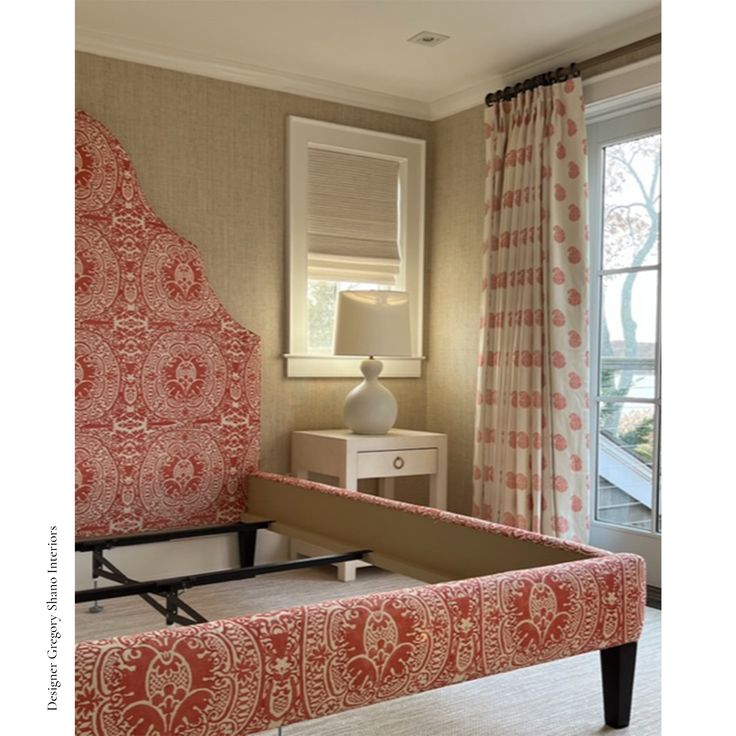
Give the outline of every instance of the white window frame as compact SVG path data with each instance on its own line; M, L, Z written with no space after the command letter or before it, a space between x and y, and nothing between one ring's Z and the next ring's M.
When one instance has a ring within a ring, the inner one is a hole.
M652 477L657 480L652 486L652 523L650 529L636 529L597 520L598 493L599 395L591 396L590 411L591 505L591 544L615 551L627 551L642 555L647 561L647 577L649 584L661 586L661 531L657 531L657 521L660 511L660 468L659 464L661 432L661 306L658 300L657 308L659 313L657 334L658 348L655 365L656 375L656 392L653 400L644 402L654 406L656 431L654 437ZM635 126L630 134L613 132L599 137L589 135L590 177L591 182L589 206L589 217L591 237L590 270L590 316L591 334L590 387L597 392L599 383L600 361L600 323L602 264L601 238L603 173L601 169L603 148L608 145L660 131L662 126L643 123ZM590 125L623 117L635 120L637 116L644 117L648 111L661 106L661 85L652 86L586 106L586 125ZM648 266L638 270L656 270L658 275L658 293L661 300L661 265L654 269ZM629 403L642 401L634 398ZM601 188L592 185L599 183Z
M383 358L382 377L421 377L422 360L424 243L426 142L422 140L288 115L287 134L287 233L288 309L288 351L285 355L287 377L361 377L360 366L361 359L308 353L307 250L307 158L309 146L389 159L399 162L400 210L399 244L401 256L401 269L396 288L409 292L412 341L411 358Z

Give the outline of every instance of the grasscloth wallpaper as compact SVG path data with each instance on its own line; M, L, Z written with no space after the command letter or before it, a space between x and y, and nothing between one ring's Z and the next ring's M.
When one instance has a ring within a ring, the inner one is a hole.
M343 398L356 379L285 379L284 371L286 297L284 232L286 119L289 114L426 139L428 144L425 298L425 353L428 357L422 378L386 380L399 402L398 426L444 432L449 435L449 509L469 513L472 490L472 433L482 217L484 160L481 106L433 123L86 54L77 53L76 104L110 128L130 154L149 202L169 225L200 248L212 286L234 318L263 338L262 468L281 473L289 470L290 433L296 429L340 427ZM423 502L426 498L425 479L401 479L396 495L403 500Z
M427 429L448 434L448 504L451 509L463 513L470 513L472 500L473 434L480 305L481 251L484 197L485 155L483 129L483 107L479 106L434 123L434 168L431 216L431 269L428 280L430 297L428 354L432 357L427 364Z

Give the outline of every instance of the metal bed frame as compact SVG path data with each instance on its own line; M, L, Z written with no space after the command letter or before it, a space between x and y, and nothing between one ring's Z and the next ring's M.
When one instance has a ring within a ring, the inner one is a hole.
M267 520L135 535L117 536L78 540L75 544L75 552L92 552L92 574L94 588L75 591L75 603L93 602L89 612L96 613L103 611L98 601L137 595L165 618L167 626L204 623L208 620L180 597L189 588L221 582L250 579L260 575L359 560L372 550L365 549L273 563L254 564L256 538L258 529L267 529L273 521ZM236 568L143 581L132 579L105 557L105 552L114 548L220 534L237 533L240 566ZM119 584L107 587L98 587L97 583L100 578ZM154 596L162 597L163 603Z

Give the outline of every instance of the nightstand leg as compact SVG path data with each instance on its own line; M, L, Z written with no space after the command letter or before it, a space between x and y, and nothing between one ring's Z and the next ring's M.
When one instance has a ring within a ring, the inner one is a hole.
M337 477L338 481L338 486L350 490L357 491L358 485L356 461L356 456L353 454L345 457L341 470ZM359 565L353 562L336 564L338 580L342 582L354 582L356 579L356 570Z
M429 478L429 505L434 508L446 510L447 506L447 492L445 483L441 476L435 475L431 475Z
M351 562L344 563L339 563L336 565L337 569L337 577L340 582L354 582L356 579L356 572L357 566Z
M394 478L380 478L378 481L378 492L380 497L391 499L395 499L395 491Z
M432 507L445 510L447 509L447 452L446 441L438 443L438 465L436 474L429 476L429 503Z
M289 559L294 560L298 559L303 554L308 557L307 553L302 553L301 550L302 546L300 541L289 537L288 547L289 553ZM297 468L294 474L297 478L309 480L309 471L302 468Z
M288 548L290 560L297 560L300 556L300 549L301 545L300 541L292 538L289 538Z

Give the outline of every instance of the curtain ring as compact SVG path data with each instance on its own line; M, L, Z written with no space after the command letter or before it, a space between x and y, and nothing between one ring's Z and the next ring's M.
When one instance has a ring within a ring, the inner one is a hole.
M557 82L564 82L571 78L575 78L580 77L581 73L574 61L568 67L562 66L553 71L542 73L526 79L522 82L517 82L515 85L506 87L487 94L484 99L487 107L502 101L509 101L521 93L535 89L538 86L549 86Z

